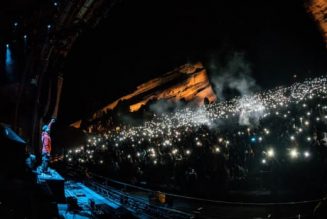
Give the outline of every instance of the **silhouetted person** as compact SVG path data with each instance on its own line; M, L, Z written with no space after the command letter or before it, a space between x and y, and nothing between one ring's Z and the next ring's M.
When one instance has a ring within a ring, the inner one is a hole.
M52 147L50 133L52 124L55 122L55 119L51 119L51 120L48 125L44 125L42 129L42 163L41 168L42 166L42 172L48 172L48 169L51 152Z

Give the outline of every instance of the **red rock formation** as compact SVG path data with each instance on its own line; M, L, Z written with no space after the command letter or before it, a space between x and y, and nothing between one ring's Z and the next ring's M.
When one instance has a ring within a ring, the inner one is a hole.
M129 107L130 112L138 111L142 106L147 104L150 100L157 99L157 100L164 99L168 99L173 101L177 101L183 99L187 101L195 101L201 105L206 97L211 102L216 100L216 97L210 84L208 78L206 71L201 63L198 63L194 65L184 65L172 71L167 73L160 77L151 80L143 84L139 85L135 91L128 95L124 96L109 104L99 111L95 113L92 117L95 118L98 114L107 110L112 110L117 106L118 102L123 100L127 100L131 103ZM173 81L177 81L179 82L166 87L164 86ZM134 99L137 100L135 103Z
M308 12L312 15L314 19L318 24L321 31L325 40L325 42L327 47L327 0L307 0L307 8Z
M138 86L135 91L116 100L93 114L91 120L102 116L101 115L108 110L112 110L116 108L120 101L125 101L128 103L130 112L135 112L152 100L168 100L175 101L184 100L190 102L194 102L200 105L204 104L205 97L211 102L215 101L217 98L210 84L206 71L201 63L198 63L193 65L187 64L180 67L157 78L151 80ZM80 120L70 125L79 129L80 124Z

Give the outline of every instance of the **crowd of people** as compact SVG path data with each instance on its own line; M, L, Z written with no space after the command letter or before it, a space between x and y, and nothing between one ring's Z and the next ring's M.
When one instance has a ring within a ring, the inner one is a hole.
M73 165L84 167L93 172L112 178L135 184L146 183L147 187L204 197L223 197L227 191L236 190L266 189L272 192L284 190L303 191L309 191L309 195L326 192L327 170L327 87L326 78L321 77L292 85L286 88L278 88L250 96L236 98L230 101L220 102L199 107L186 107L169 113L159 114L153 113L150 120L144 120L141 125L129 124L114 124L106 118L100 124L111 123L106 127L101 124L101 132L95 132L89 133L85 144L69 149L65 155L66 161Z

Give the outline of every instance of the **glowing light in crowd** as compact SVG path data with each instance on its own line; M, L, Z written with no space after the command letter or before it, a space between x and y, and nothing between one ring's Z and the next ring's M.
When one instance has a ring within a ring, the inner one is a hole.
M256 138L254 137L252 137L251 140L252 143L255 143L256 142Z
M296 149L292 149L291 148L290 153L291 158L297 158L299 154L298 150Z
M136 157L139 162L150 158L152 164L161 163L161 156L169 155L175 159L188 159L194 157L185 155L196 154L196 150L210 149L211 153L223 153L227 150L240 146L238 143L242 144L255 143L262 148L269 148L265 153L266 157L261 162L266 165L268 158L276 157L275 150L269 147L286 139L286 144L296 145L299 150L295 148L287 151L288 145L278 151L278 157L287 156L293 159L298 158L300 154L306 157L310 156L310 152L301 150L302 145L307 147L313 139L311 129L318 122L317 118L327 118L327 107L324 102L327 98L327 77L320 77L287 87L281 87L263 92L250 96L239 97L228 101L214 103L198 107L186 107L171 113L154 114L153 119L144 121L141 125L136 126L126 125L120 125L108 131L104 134L94 134L89 136L88 144L93 151L105 146L109 150L119 151L125 159ZM310 101L318 97L321 104L317 110ZM223 131L224 123L234 127L229 131ZM286 127L285 130L274 128L273 123ZM77 148L76 156L83 156L81 149ZM275 133L282 133L277 137ZM120 151L129 151L124 153Z
M307 151L304 152L304 157L308 158L310 155L311 154Z
M271 147L267 152L267 156L270 157L274 157L275 153L273 149Z

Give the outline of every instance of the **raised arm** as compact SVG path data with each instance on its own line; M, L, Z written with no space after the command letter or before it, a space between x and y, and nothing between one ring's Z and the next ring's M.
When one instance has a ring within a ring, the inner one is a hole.
M48 129L51 130L52 123L53 124L56 120L53 118L52 118L48 125Z

